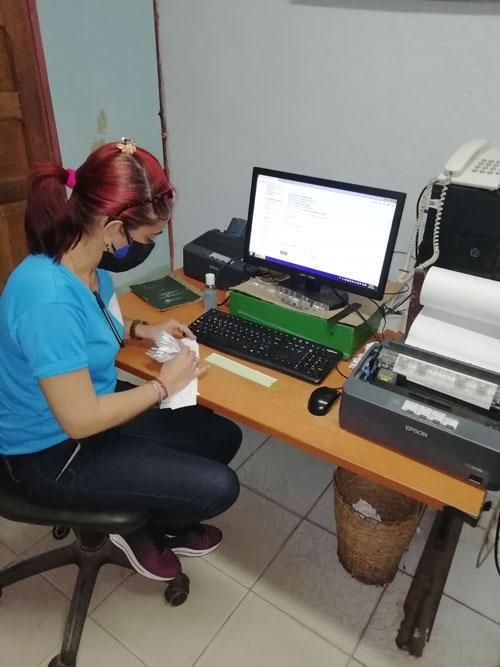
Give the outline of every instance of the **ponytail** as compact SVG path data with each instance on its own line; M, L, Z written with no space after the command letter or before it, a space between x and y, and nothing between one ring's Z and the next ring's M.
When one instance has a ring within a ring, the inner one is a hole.
M29 178L27 204L25 215L25 228L29 252L33 254L43 253L60 261L62 256L81 236L76 223L72 203L67 198L65 186L68 178L68 171L58 165L50 163L40 163L33 167Z

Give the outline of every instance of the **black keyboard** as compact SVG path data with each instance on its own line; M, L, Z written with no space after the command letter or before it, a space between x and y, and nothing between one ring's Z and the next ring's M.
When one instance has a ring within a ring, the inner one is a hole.
M342 356L339 351L294 335L283 332L212 308L191 324L190 328L200 343L241 358L279 371L313 383L320 383Z

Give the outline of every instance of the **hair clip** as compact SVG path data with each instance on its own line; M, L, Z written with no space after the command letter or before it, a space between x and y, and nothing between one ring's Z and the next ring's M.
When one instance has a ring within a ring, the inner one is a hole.
M121 142L117 143L117 148L123 153L128 155L132 155L136 152L137 146L136 142L132 139L122 137Z

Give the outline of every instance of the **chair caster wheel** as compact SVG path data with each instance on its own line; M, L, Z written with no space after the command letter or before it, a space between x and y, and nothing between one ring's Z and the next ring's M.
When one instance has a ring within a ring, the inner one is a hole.
M59 654L53 658L51 660L48 665L48 667L76 667L76 661L69 663L65 663L61 662Z
M54 526L52 532L53 538L57 540L61 540L65 538L69 533L70 529L64 526Z
M172 606L179 606L185 602L189 593L189 579L185 574L181 573L174 579L170 582L164 594L166 601Z

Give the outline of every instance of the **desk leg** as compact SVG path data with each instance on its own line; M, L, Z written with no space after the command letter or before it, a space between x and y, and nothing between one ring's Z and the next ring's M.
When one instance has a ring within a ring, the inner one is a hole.
M418 657L422 656L426 641L429 641L436 615L459 538L463 523L463 519L458 512L446 508L437 515L430 533L404 604L404 617L395 642L399 648L407 651L411 655Z

